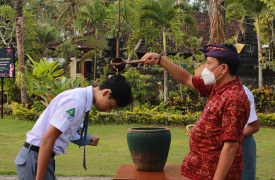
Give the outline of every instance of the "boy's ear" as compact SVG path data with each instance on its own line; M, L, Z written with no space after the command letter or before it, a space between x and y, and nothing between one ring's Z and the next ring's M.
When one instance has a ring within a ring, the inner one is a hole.
M109 89L103 89L102 91L102 95L105 96L107 95L108 97L111 93L111 90Z

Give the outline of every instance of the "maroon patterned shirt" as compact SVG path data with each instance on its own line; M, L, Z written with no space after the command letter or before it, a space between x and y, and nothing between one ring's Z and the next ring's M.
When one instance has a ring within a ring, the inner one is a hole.
M250 111L250 105L242 84L239 78L237 78L220 86L213 85L207 86L204 83L202 78L193 77L192 80L194 86L200 93L201 97L209 97L208 101L199 119L193 128L191 133L189 142L190 144L190 151L183 161L181 174L193 180L204 180L213 179L218 163L221 151L223 147L223 141L230 140L238 142L239 144L233 163L225 179L241 180L242 170L243 165L242 148L241 144L243 140L243 129L249 117Z

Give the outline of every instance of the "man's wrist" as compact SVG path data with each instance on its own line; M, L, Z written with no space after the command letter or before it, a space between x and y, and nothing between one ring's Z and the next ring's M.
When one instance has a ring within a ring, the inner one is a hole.
M162 54L160 54L159 61L158 60L158 65L160 65L160 61L161 61Z

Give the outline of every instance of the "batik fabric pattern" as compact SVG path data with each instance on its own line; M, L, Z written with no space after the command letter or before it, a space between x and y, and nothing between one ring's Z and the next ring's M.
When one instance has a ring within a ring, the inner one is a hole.
M201 96L209 98L205 107L199 119L193 128L191 132L189 143L190 143L190 151L183 161L181 174L193 180L204 180L213 179L218 163L221 151L223 147L223 141L235 141L239 143L233 163L225 179L227 180L232 179L237 180L241 179L243 163L242 151L243 131L245 125L249 117L250 109L249 101L239 78L237 78L220 86L213 85L209 86L204 85L203 78L193 77L192 81L195 88L199 91Z

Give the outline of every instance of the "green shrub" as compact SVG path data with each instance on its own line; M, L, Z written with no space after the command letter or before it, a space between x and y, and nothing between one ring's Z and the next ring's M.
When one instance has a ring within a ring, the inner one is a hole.
M32 105L31 106L32 110L33 108L35 112L37 112L42 113L45 109L46 108L45 105L44 105L39 101L34 101Z
M161 114L156 112L146 111L133 112L129 111L124 111L126 112L109 112L111 113L103 112L97 112L99 113L92 115L94 116L89 116L90 122L93 124L148 124L169 125L177 125L179 126L191 124L197 123L196 122L199 117L201 113L200 112L193 114L185 114L187 115L177 114L163 113Z
M40 114L37 112L36 112L34 108L28 108L29 104L28 104L25 106L16 102L12 102L11 105L13 111L13 115L14 115L20 119L22 120L35 121L39 118Z
M273 89L267 86L260 89L250 89L254 96L255 106L256 112L259 113L271 113L275 112L275 105L274 107L275 101L275 93Z
M10 104L8 103L4 103L3 108L3 114L10 115L12 114L12 108Z
M259 113L257 114L258 120L260 125L267 126L275 126L275 113L271 114L267 114Z

